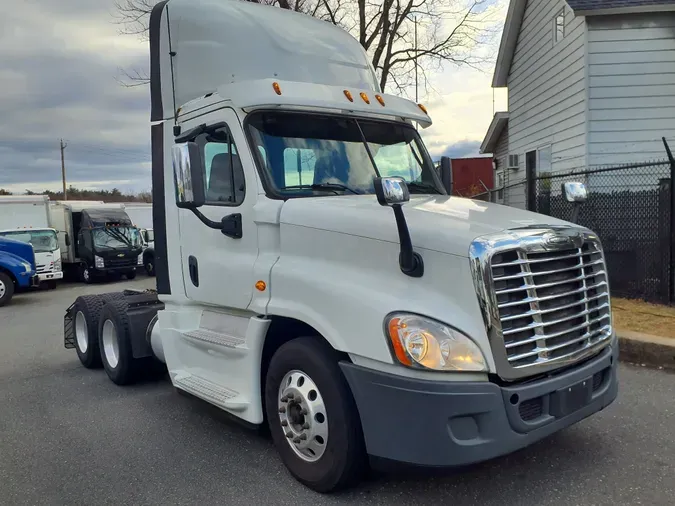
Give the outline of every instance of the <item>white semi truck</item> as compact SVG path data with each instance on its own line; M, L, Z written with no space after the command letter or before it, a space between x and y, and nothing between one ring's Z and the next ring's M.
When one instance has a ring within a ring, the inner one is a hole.
M56 288L57 281L63 279L61 252L56 231L51 225L49 217L49 198L45 195L26 195L22 196L0 196L0 236L31 244L34 250L37 276L40 284L45 284L51 288Z
M358 481L371 457L423 466L459 466L482 461L520 449L602 410L617 397L618 344L612 328L608 282L601 242L593 232L572 223L507 207L448 196L413 123L428 127L432 120L418 104L382 93L367 56L357 41L336 26L299 14L247 2L196 0L159 1L150 17L153 201L157 290L79 297L65 312L64 338L86 367L102 366L116 384L130 384L149 361L164 361L174 387L211 403L252 425L267 424L283 462L298 480L317 491L328 492ZM565 188L570 201L581 199L580 185Z

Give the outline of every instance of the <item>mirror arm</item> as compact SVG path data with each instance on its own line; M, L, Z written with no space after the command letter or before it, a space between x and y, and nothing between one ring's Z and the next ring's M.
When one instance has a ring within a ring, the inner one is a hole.
M400 247L399 262L401 271L405 274L411 277L422 277L424 273L424 265L422 257L418 253L414 252L407 224L401 204L392 205L396 221L400 243Z
M236 239L242 238L243 234L241 214L237 213L231 214L225 217L220 222L211 220L205 216L196 208L190 208L190 209L200 221L208 227L216 230L220 230L226 236Z

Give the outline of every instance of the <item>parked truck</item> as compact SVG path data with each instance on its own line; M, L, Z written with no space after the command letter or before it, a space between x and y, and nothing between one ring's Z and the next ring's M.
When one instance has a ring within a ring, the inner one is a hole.
M139 265L143 265L146 272L149 276L154 276L154 235L153 228L152 203L126 203L125 210L133 222L139 229L141 236L143 250L139 259Z
M142 246L139 230L133 224L124 210L124 204L109 204L93 201L57 201L50 204L50 220L58 234L64 268L79 276L86 283L91 283L100 278L125 275L129 280L135 278L138 261Z
M0 196L0 237L6 237L31 244L35 255L35 260L39 283L45 284L51 288L56 288L57 281L63 279L61 253L55 229L51 227L49 216L49 196L37 195L35 196Z
M40 285L36 272L35 261L35 257L32 246L25 242L3 237L0 237L0 307L7 305L11 300L15 292L20 289L26 289Z
M391 460L422 466L462 466L519 450L608 406L617 396L618 348L612 325L607 275L600 239L591 231L573 223L507 207L448 196L414 124L432 125L424 106L382 92L361 44L336 26L296 13L243 1L171 0L158 2L150 16L152 177L155 242L156 290L78 297L65 313L64 341L88 368L102 365L112 382L128 385L151 361L165 362L173 387L207 401L251 425L267 424L280 457L295 478L315 490L325 493L356 482L370 461ZM583 185L563 189L570 200L583 200Z

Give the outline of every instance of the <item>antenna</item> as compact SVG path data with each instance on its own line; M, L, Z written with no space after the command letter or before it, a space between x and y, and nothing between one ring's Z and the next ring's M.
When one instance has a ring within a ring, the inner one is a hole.
M167 4L166 8L167 12L167 25L168 29L169 49L170 60L171 76L172 91L173 101L174 121L174 125L177 125L178 110L176 104L175 78L174 73L174 66L173 59L177 53L173 51L172 46L171 29L169 13L169 8Z

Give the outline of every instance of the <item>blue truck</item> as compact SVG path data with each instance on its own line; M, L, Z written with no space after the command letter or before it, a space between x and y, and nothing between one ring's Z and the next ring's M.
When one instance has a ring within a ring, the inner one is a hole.
M0 307L8 304L17 290L38 286L39 281L36 271L34 250L30 244L10 239L0 237Z

